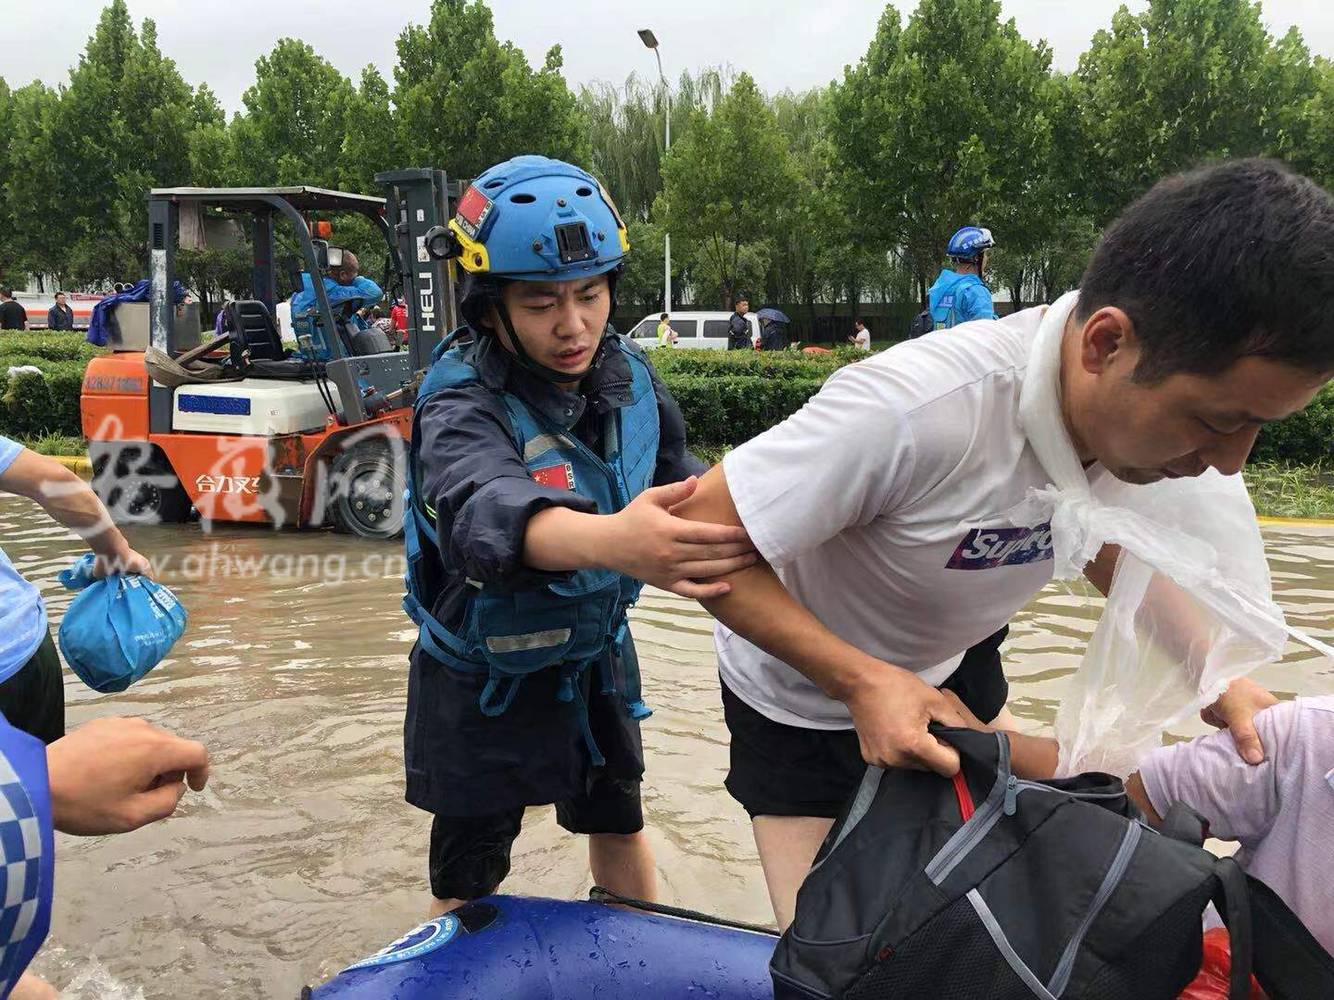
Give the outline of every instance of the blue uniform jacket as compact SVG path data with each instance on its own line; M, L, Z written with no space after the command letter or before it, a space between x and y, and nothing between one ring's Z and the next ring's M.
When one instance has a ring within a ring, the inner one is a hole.
M309 273L302 273L302 289L293 295L290 303L293 326L298 337L310 335L314 356L322 360L328 360L332 355L318 316L318 306L312 282ZM350 285L342 285L325 276L323 283L336 322L338 318L338 307L344 303L356 301L358 308L373 305L384 296L378 284L368 278L358 277ZM366 324L357 316L352 319L356 327L365 328Z
M983 281L975 274L963 274L947 269L941 272L929 293L929 308L935 321L937 329L949 327L973 320L996 318L991 292ZM951 306L945 301L948 296L953 296L951 316Z

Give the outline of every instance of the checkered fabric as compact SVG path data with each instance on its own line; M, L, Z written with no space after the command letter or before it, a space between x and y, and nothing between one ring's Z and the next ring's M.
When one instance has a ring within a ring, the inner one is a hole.
M24 969L15 965L19 959L20 945L31 931L40 905L40 863L43 850L39 819L31 801L8 758L0 751L0 873L0 895L0 997L7 996Z

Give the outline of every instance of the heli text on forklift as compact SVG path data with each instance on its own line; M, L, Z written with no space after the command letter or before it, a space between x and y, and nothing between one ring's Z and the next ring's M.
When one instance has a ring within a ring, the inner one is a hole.
M337 530L369 537L394 537L402 531L407 449L415 392L436 342L454 326L454 294L449 266L426 251L426 233L450 219L451 187L440 169L413 168L378 174L386 199L309 187L153 189L149 195L149 302L117 305L107 354L90 362L82 385L81 414L97 491L118 521L184 521L193 507L204 520L319 528L330 520ZM202 344L197 304L172 302L181 209L193 212L209 209L249 219L253 258L252 297L226 303L219 336ZM402 288L408 321L405 350L353 319L360 300L332 303L321 276L343 264L343 250L327 243L328 223L310 223L310 213L354 213L369 219L386 241L386 286ZM304 336L299 351L284 348L274 316L278 293L274 224L287 223L301 252L289 262L292 283L300 289L302 271L311 276L319 350Z

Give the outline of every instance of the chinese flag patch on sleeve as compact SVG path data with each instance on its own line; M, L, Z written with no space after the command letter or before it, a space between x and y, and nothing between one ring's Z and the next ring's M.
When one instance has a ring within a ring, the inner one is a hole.
M552 488L559 489L574 490L575 486L572 463L566 462L531 471L532 479L542 485Z

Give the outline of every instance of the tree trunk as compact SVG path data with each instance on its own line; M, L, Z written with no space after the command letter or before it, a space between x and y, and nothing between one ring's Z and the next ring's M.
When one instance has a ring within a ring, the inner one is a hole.
M1010 284L1010 290L1012 298L1012 310L1016 312L1022 309L1022 296L1025 273L1021 270Z

